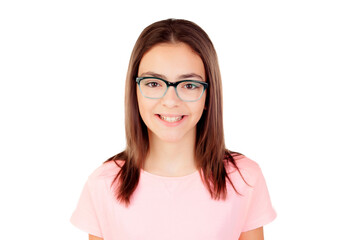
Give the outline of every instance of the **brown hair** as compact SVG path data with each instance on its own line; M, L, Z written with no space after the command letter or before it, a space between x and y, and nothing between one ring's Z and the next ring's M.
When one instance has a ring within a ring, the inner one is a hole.
M116 194L119 201L129 205L132 193L134 192L139 182L140 172L149 149L149 141L147 128L140 116L136 94L136 79L139 66L142 56L155 45L161 43L176 43L181 42L189 45L201 58L205 68L206 80L209 84L209 86L205 104L206 110L197 124L196 142L195 151L196 166L204 173L203 181L210 193L212 198L217 200L226 198L227 191L226 184L226 177L237 192L226 171L224 163L231 163L240 172L236 165L234 158L239 153L231 152L225 148L223 125L222 92L221 77L216 52L212 43L207 34L199 26L192 22L186 20L172 19L168 19L153 23L144 29L136 42L130 58L126 81L125 96L125 118L126 140L127 145L124 151L110 158L106 162L113 161L121 168L114 179L113 183L117 183L117 190ZM124 163L121 167L116 160L122 160Z

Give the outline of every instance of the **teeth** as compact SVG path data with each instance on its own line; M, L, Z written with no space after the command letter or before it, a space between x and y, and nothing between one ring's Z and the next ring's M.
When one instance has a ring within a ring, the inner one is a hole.
M180 121L182 118L182 116L176 117L169 117L160 115L160 118L165 121L169 122L173 122Z

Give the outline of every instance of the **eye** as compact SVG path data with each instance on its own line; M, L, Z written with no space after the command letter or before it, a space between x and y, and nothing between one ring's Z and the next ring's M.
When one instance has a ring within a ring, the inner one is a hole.
M154 88L160 86L160 84L156 82L147 82L145 85L151 88Z
M146 79L141 82L144 87L153 88L164 87L164 82L158 79L154 79L150 78L152 79Z
M200 84L191 82L187 82L183 85L183 89L184 88L188 90L194 90L200 88Z

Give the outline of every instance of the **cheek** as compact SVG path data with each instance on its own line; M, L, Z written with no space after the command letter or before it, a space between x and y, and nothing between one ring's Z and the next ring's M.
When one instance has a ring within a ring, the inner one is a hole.
M200 102L197 103L200 103L196 106L194 106L194 110L193 111L195 115L196 119L197 117L197 122L199 121L202 116L204 112L205 106L205 98L200 99Z
M153 111L155 103L152 101L148 101L148 99L145 99L141 93L137 92L138 107L139 109L140 115L144 123L147 125L149 121L152 117L153 115Z
M147 108L145 108L145 103L143 101L142 97L139 92L138 90L137 93L137 97L139 112L143 121L146 119L144 119L146 111Z

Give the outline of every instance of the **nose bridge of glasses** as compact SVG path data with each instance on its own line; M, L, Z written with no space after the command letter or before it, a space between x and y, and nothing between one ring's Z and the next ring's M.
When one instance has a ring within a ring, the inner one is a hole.
M172 87L176 88L179 83L180 82L172 82L166 81L168 87L172 86Z
M167 82L167 88L165 89L164 98L165 96L171 94L168 92L172 91L171 92L173 91L174 93L172 94L178 98L179 97L177 91L177 82L175 83L171 82ZM170 87L170 86L174 88L173 89L171 88Z
M163 81L166 83L167 87L165 91L165 92L164 96L165 95L170 91L170 87L173 87L173 90L176 96L179 97L178 94L177 89L177 85L178 87L179 82L175 82Z

